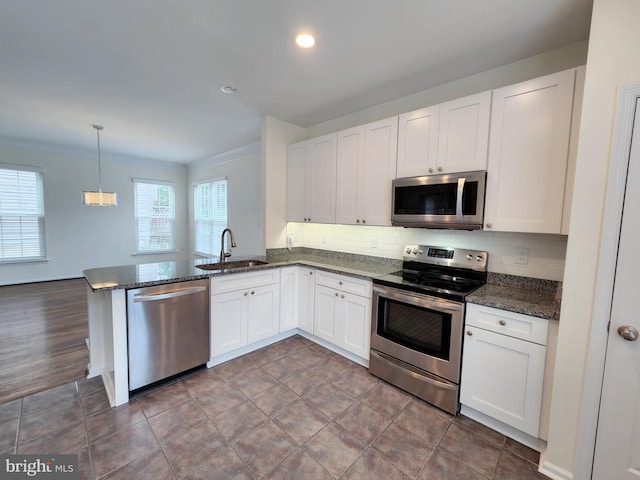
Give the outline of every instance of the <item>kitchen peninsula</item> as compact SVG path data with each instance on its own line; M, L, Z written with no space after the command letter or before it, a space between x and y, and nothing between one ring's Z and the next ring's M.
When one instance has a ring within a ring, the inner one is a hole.
M87 282L90 362L88 368L88 377L101 375L112 407L129 401L127 321L127 310L126 291L132 289L252 272L275 270L277 274L282 266L302 266L351 276L367 280L398 269L398 260L328 252L309 251L300 248L294 253L284 249L269 252L267 256L251 256L233 257L232 261L255 260L268 263L244 267L215 270L205 270L197 266L218 263L218 258L198 259L88 269L83 272ZM258 348L296 333L294 327L256 345ZM215 362L210 361L206 366L213 366Z

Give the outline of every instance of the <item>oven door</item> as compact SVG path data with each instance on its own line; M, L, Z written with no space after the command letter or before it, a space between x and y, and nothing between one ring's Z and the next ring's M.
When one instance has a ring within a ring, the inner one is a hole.
M371 348L380 352L455 383L459 384L461 357L461 351L464 310L464 303L447 300L382 286L374 285L373 295Z

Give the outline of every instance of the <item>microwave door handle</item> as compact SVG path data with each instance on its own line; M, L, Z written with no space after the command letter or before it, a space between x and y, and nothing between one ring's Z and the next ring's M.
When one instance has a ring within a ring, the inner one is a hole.
M462 204L462 200L465 182L466 182L466 178L458 178L457 183L457 192L456 213L456 217L461 218L463 217Z

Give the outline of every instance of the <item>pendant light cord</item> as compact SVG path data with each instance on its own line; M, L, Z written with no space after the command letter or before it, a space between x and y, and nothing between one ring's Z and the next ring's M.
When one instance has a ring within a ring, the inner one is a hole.
M93 128L95 128L97 133L97 138L98 158L99 180L99 191L102 192L101 183L101 161L100 140L100 131L103 130L103 126L97 125L93 125Z

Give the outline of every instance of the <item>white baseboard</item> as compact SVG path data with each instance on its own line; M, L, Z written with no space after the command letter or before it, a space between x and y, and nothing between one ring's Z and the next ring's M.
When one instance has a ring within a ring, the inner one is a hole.
M574 477L572 473L548 461L546 457L546 451L541 454L540 459L539 467L538 471L542 474L546 476L555 480L572 480Z
M213 357L207 362L206 366L209 368L226 362L244 355L282 340L298 333L297 329L293 329L268 338L224 354Z

